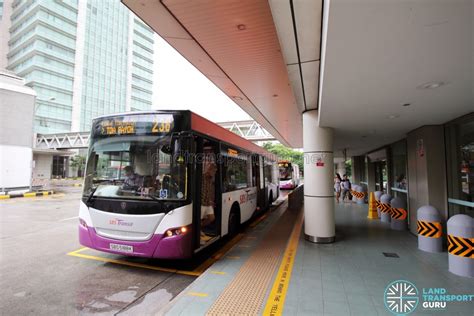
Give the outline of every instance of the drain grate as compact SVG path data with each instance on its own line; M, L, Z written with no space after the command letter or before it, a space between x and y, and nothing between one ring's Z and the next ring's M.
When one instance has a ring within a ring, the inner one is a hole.
M383 252L383 254L385 257L394 258L399 258L399 255L396 253L389 253Z

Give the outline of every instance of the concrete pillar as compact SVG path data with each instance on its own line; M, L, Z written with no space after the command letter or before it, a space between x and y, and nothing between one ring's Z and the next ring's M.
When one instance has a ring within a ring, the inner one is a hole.
M305 239L317 243L330 243L335 241L335 224L333 180L334 175L333 152L333 130L330 128L320 127L318 123L318 112L316 110L303 113L303 145L305 158L304 163L305 182L304 189L305 235Z
M410 227L410 231L417 234L417 215L416 210L424 205L430 205L439 210L443 221L447 221L448 215L446 168L446 160L444 130L444 126L440 125L422 126L421 127L407 134L407 151L409 204Z
M375 163L371 162L369 158L368 163L368 180L367 178L368 186L368 190L369 192L373 192L376 190L375 167Z
M352 168L352 182L355 184L360 184L361 181L363 181L365 174L365 156L353 156L352 158L351 156Z

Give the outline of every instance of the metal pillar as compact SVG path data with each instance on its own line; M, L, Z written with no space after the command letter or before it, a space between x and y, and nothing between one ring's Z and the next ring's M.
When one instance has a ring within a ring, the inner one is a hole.
M318 120L318 112L316 110L303 113L303 143L305 159L304 164L305 183L304 188L305 239L317 243L330 243L335 241L335 222L333 180L334 175L333 152L333 131L331 128L319 127Z

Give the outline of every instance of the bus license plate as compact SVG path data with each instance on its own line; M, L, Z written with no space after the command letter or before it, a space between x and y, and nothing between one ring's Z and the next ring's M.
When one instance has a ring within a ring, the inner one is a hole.
M116 244L110 243L109 246L110 250L118 251L122 252L131 253L133 252L133 246L125 245Z

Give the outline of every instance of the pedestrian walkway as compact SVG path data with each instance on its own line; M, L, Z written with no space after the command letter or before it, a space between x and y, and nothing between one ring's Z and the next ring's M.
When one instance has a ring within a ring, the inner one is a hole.
M474 294L474 280L457 276L448 272L448 262L447 253L433 254L417 250L417 238L408 232L392 231L389 226L377 220L367 220L367 205L342 203L336 205L336 225L337 241L332 244L315 244L305 241L298 229L302 227L301 212L286 211L286 204L253 229L223 258L212 266L165 309L167 315L362 315L392 315L384 305L384 291L390 283L402 279L414 283L419 291L419 305L411 315L473 315L473 302L449 302L443 310L427 310L422 307L422 289L435 288L445 288L448 294Z

